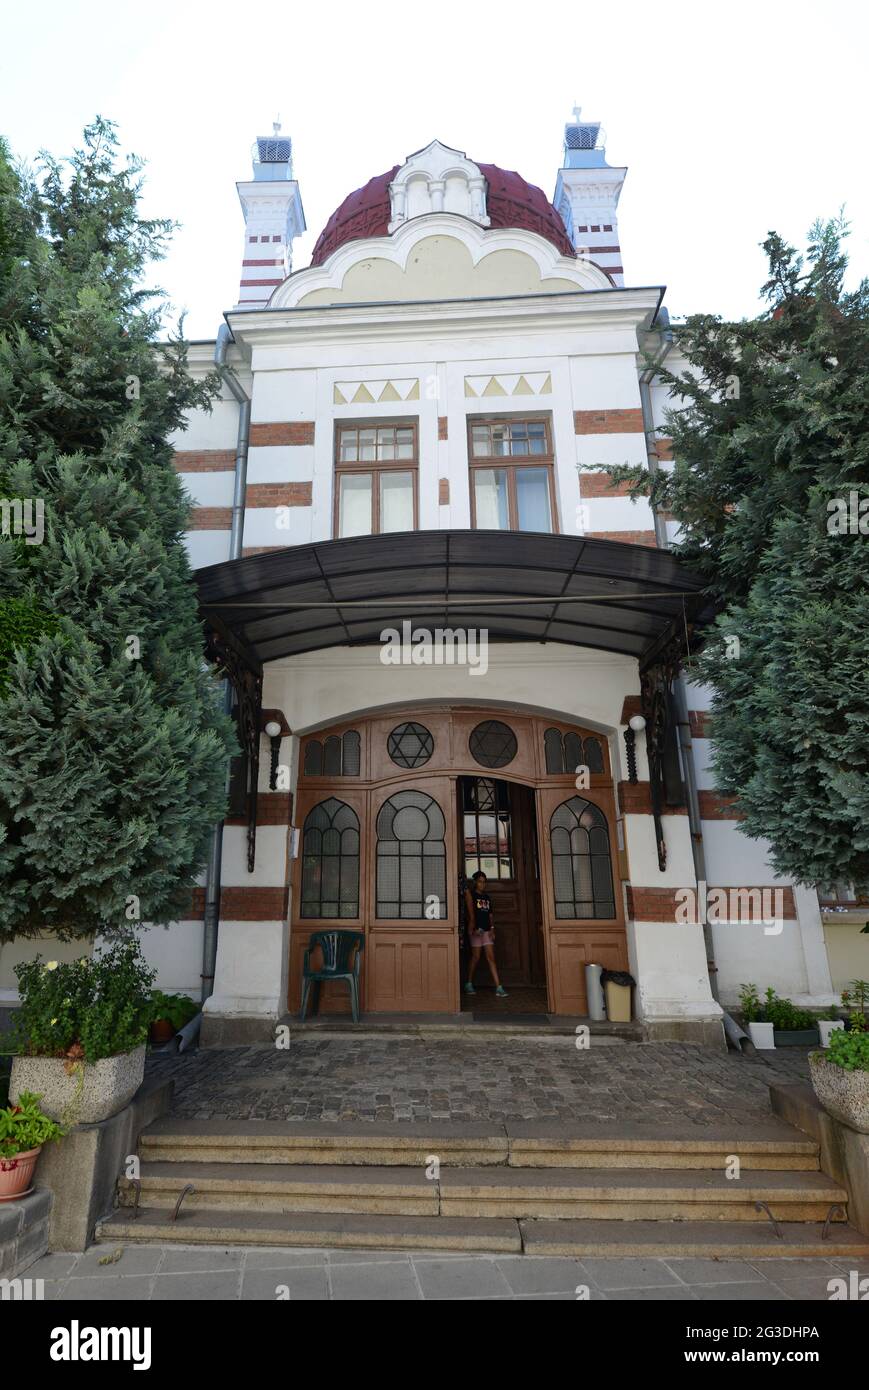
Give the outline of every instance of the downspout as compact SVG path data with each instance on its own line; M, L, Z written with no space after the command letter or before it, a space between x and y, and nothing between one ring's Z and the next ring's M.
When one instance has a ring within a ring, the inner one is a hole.
M680 672L673 689L682 766L685 786L695 877L698 886L707 882L703 839L696 774L693 757L687 699L687 680ZM640 375L640 390L649 474L655 475L660 471L651 398L651 383L673 346L673 333L666 308L661 307L657 316L660 323L661 347L654 360ZM720 1005L713 937L706 907L706 895L698 892L696 901L703 903L703 929L710 988L713 999ZM748 1036L727 1011L723 1010L722 1020L726 1036L735 1049L754 1054L755 1049ZM652 511L656 540L659 549L669 549L666 522L656 505Z
M242 552L251 407L251 402L232 369L226 363L227 351L233 335L224 322L218 332L214 355L214 364L222 380L239 405L229 559L234 560L241 558ZM213 992L217 949L221 878L223 825L221 820L213 829L206 871L202 979L202 1004ZM223 695L223 706L226 713L231 714L233 693L230 682L225 680ZM227 794L229 790L229 769L227 769Z

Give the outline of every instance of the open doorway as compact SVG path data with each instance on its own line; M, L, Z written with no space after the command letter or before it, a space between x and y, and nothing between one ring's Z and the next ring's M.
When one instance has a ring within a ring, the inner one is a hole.
M501 982L508 992L508 998L496 998L488 966L482 958L474 976L475 995L460 994L462 1011L487 1016L495 1014L542 1015L548 1012L538 851L534 793L532 788L490 777L459 777L457 785L460 874L467 878L480 869L486 874L495 930L495 958ZM467 979L469 956L467 948L460 955L461 984Z

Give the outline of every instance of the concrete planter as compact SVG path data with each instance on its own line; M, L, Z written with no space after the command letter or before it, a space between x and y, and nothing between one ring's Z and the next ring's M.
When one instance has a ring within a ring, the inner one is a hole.
M57 1122L69 1125L93 1124L107 1119L119 1113L133 1097L143 1080L146 1048L144 1044L138 1048L74 1069L68 1075L62 1058L16 1056L13 1061L10 1088L10 1101L14 1103L22 1092L29 1091L41 1096L40 1105L44 1113Z
M848 1071L830 1062L820 1053L812 1053L809 1057L812 1084L817 1098L828 1113L852 1129L869 1135L869 1071L862 1070Z
M776 1047L789 1046L805 1046L818 1047L820 1040L819 1031L817 1027L807 1029L787 1030L774 1029L774 1042Z
M757 1050L774 1050L775 1046L773 1024L761 1022L751 1022L747 1024L750 1039Z
M831 1035L835 1031L840 1031L844 1029L845 1025L844 1020L820 1020L818 1025L820 1036L820 1043L822 1047L828 1047Z

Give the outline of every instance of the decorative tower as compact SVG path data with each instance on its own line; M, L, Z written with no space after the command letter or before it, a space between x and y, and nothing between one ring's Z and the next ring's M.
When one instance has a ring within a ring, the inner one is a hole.
M258 137L252 147L253 180L238 183L237 188L245 220L245 234L239 297L235 309L257 309L265 306L274 290L290 272L292 267L291 245L293 240L307 230L298 183L292 177L292 139L281 134L281 122L275 122L272 137Z
M574 121L566 124L564 135L564 165L558 172L553 202L563 221L577 253L594 262L609 275L617 287L624 284L616 211L627 168L611 168L607 163L600 122L581 122L581 108L574 106Z

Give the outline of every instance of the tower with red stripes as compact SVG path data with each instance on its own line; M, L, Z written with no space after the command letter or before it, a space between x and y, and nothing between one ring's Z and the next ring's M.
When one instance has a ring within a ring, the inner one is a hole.
M577 254L592 261L608 274L617 287L625 285L618 231L617 207L627 169L607 165L603 133L599 122L581 120L581 108L574 107L574 121L566 123L564 134L564 164L558 173L553 203L561 217Z
M292 243L306 228L299 186L293 176L292 139L282 134L279 121L273 127L273 135L256 138L252 148L252 179L236 184L245 220L244 247L237 309L259 309L266 305L275 287L285 279L292 269Z

